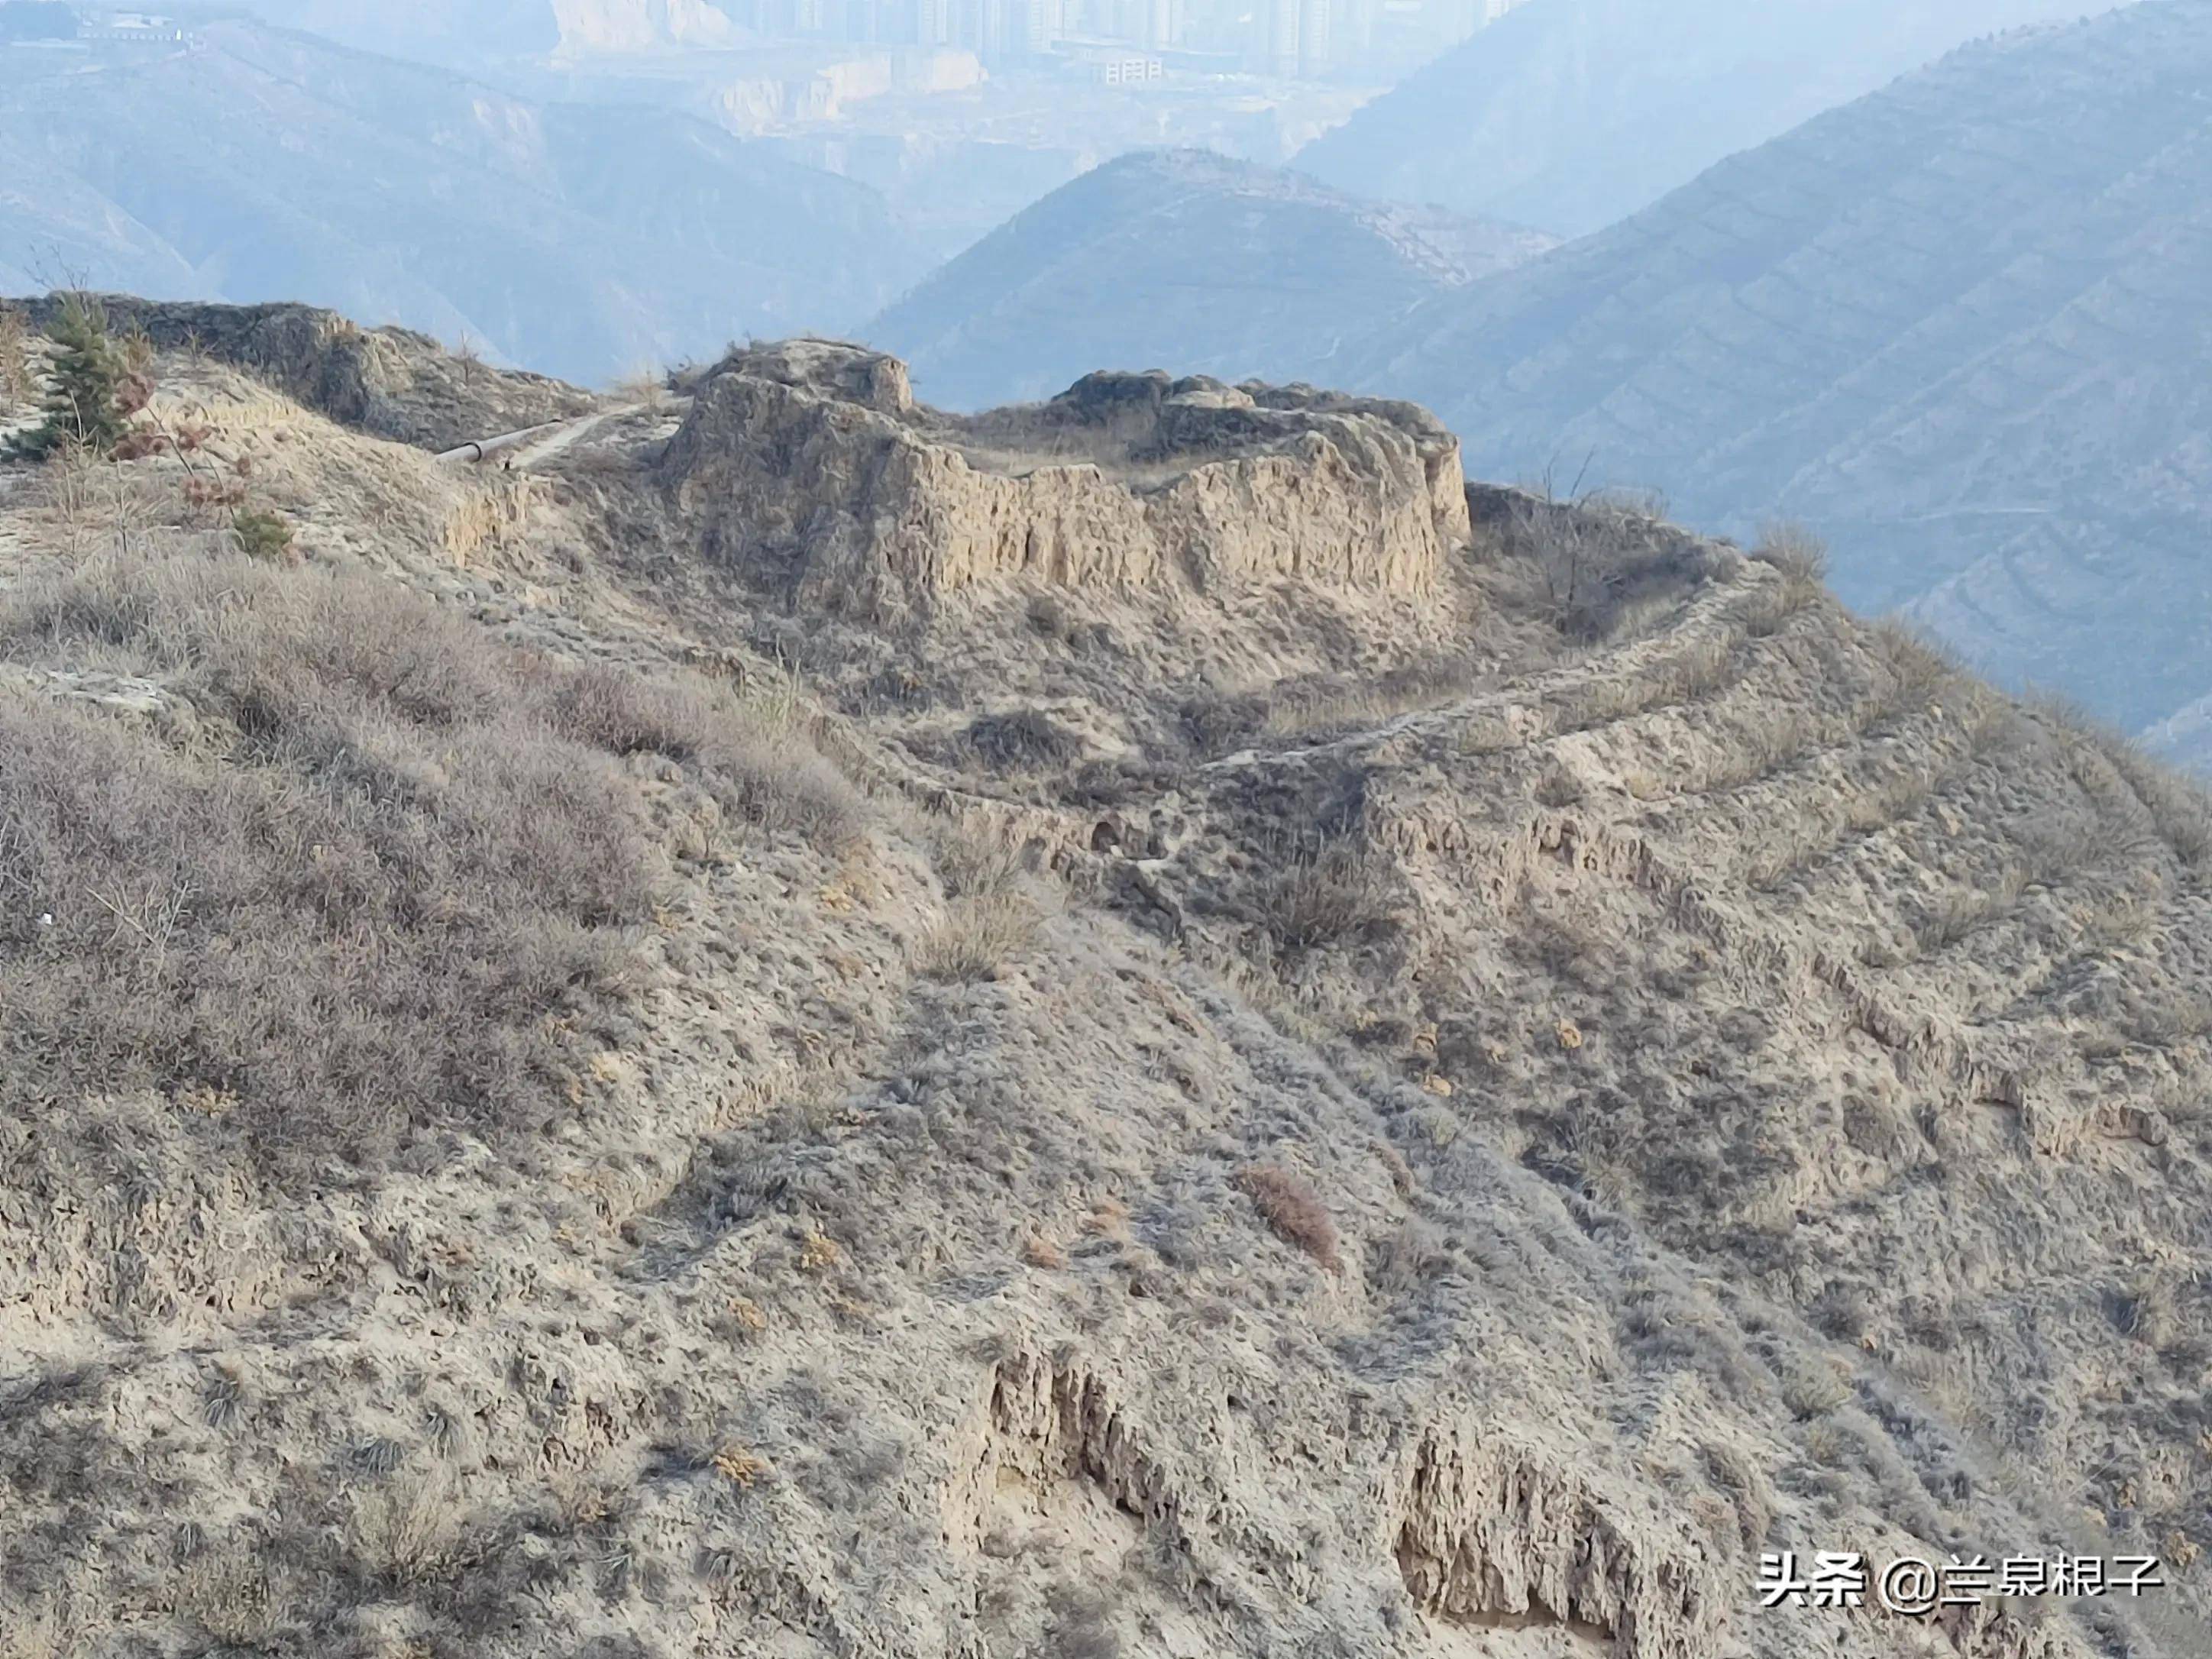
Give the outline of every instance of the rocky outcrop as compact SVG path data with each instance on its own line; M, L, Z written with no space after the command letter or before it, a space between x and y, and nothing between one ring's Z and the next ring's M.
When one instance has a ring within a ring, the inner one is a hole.
M1379 592L1423 592L1469 532L1456 441L1425 412L1407 404L1164 374L1093 374L1046 404L960 417L915 404L897 361L852 346L804 340L733 354L706 379L663 467L708 555L746 578L835 608L926 598L993 579L1021 576L1057 585L1214 592L1287 577Z
M1004 1361L994 1370L986 1431L972 1468L976 1479L967 1498L979 1531L1012 1490L1046 1489L1062 1482L1086 1482L1114 1509L1181 1543L1180 1503L1164 1472L1143 1447L1139 1435L1103 1377L1031 1354Z
M1557 1624L1608 1639L1622 1659L1687 1659L1717 1651L1727 1602L1702 1552L1686 1535L1594 1492L1580 1479L1546 1464L1520 1448L1440 1428L1424 1436L1415 1446L1395 1547L1407 1589L1417 1605L1441 1620L1477 1625Z
M365 329L331 310L290 303L245 307L106 296L100 301L116 327L142 332L161 350L189 350L249 371L295 399L344 426L435 450L493 434L585 413L595 402L588 393L538 374L503 369L454 356L426 335L395 327ZM26 308L35 326L47 326L60 301L52 297L30 302Z

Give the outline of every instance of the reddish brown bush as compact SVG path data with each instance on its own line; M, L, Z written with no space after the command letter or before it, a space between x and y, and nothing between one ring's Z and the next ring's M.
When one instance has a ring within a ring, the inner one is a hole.
M1273 1231L1286 1242L1300 1249L1333 1273L1344 1271L1337 1231L1327 1208L1310 1182L1297 1174L1279 1164L1252 1165L1237 1175L1237 1184L1246 1193Z

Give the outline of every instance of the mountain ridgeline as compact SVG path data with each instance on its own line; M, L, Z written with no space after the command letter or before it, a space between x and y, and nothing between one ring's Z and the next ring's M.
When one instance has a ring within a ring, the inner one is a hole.
M1754 146L1982 35L2027 25L2072 20L2105 6L2080 0L1562 0L1516 7L1300 151L1294 164L1325 183L1358 194L1528 224L1565 236L1587 234L1634 212L1732 153Z
M5 58L12 94L0 112L0 160L12 186L0 204L0 289L23 292L76 281L166 298L317 302L376 321L395 320L588 383L718 349L734 336L857 325L915 278L924 259L873 191L784 161L697 120L658 108L533 102L466 79L255 24L211 23L176 51L131 46L76 56L16 51Z
M1691 520L1746 535L1774 515L1805 520L1828 537L1840 592L1872 611L1903 606L2005 681L2063 690L2133 730L2152 726L2212 690L2212 626L2203 550L2212 471L2200 434L2212 423L2212 330L2198 297L2212 287L2212 117L2201 92L2212 71L2212 9L2191 0L2146 0L2101 17L1979 45L1719 167L1642 214L1517 270L1433 301L1352 353L1348 382L1425 400L1460 432L1476 475L1656 489Z
M1332 381L1346 343L1433 297L1542 252L1552 238L1432 210L1379 205L1321 187L1298 174L1189 150L1144 150L1105 164L1048 196L941 269L866 326L867 338L909 361L922 391L937 403L967 409L1045 397L1102 365L1154 366L1227 379Z

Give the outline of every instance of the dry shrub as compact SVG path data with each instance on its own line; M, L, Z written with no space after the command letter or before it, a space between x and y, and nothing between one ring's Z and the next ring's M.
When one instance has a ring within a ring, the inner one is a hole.
M1589 729L1665 707L1694 702L1728 684L1735 669L1731 642L1720 637L1698 640L1674 656L1633 674L1595 678L1577 690L1557 729L1562 732Z
M1613 580L1602 564L1598 522L1591 516L1571 508L1552 508L1527 514L1522 530L1538 574L1547 606L1561 633L1577 640L1593 641L1604 637L1613 605Z
M929 978L956 982L987 979L1032 941L1042 918L1037 904L1023 888L1024 861L1021 850L1001 838L945 824L933 829L930 836L935 867L949 901L944 912L915 942L912 960L916 971Z
M1039 709L1030 708L976 717L965 733L968 744L986 763L995 768L1037 769L1066 764L1081 751L1081 741Z
M1326 1206L1308 1180L1279 1164L1261 1164L1240 1171L1236 1180L1273 1231L1285 1241L1304 1251L1331 1273L1343 1272L1338 1232Z
M742 702L732 693L693 673L651 681L601 665L566 676L553 696L556 721L568 734L592 746L622 757L650 751L694 767L744 820L770 831L795 834L826 853L847 851L862 838L866 823L866 804L854 785L814 748L796 709L782 702Z
M992 978L1006 961L1027 946L1035 935L1040 921L1036 906L1018 892L975 894L951 900L943 915L924 933L915 947L914 963L916 971L931 979L957 982Z
M232 555L102 560L0 600L0 647L16 658L151 678L195 713L172 740L82 706L6 700L0 708L0 1103L17 1113L60 1095L137 1089L235 1101L228 1116L269 1167L296 1170L332 1151L368 1164L386 1158L410 1128L452 1124L529 1132L550 1121L592 1019L622 999L629 949L662 866L607 726L593 726L563 694L574 683L543 661L494 646L465 622L388 583L270 568ZM751 774L726 787L759 793Z
M2103 744L2106 757L2141 803L2161 838L2186 870L2200 874L2212 870L2212 797L2201 784L2153 759L2130 741L2116 734L2106 733Z
M957 898L984 897L1008 894L1018 890L1026 866L1022 850L1004 837L946 828L931 836L933 866L948 896Z
M1707 558L1693 539L1663 522L1654 502L1618 492L1593 492L1572 500L1554 499L1547 487L1541 493L1490 492L1490 512L1502 517L1508 547L1525 561L1534 584L1528 598L1566 640L1583 646L1649 628L1673 601L1707 574Z
M1732 718L1714 723L1714 733L1725 740L1700 770L1697 787L1702 792L1713 793L1741 787L1768 777L1787 763L1825 744L1845 741L1856 730L1841 716L1818 716L1787 705L1764 701L1749 705Z
M670 389L670 377L667 373L647 363L618 380L611 389L611 394L623 402L654 413L660 411L666 404Z
M278 1589L268 1569L241 1553L197 1556L181 1568L176 1597L178 1607L215 1641L235 1648L256 1649L275 1632L283 1615Z
M1785 1406L1801 1421L1826 1415L1836 1411L1851 1399L1850 1387L1818 1355L1804 1354L1792 1357L1783 1365L1778 1389Z
M1387 887L1376 858L1363 846L1338 839L1317 846L1305 845L1280 849L1269 856L1257 896L1261 923L1280 951L1293 955L1355 939L1387 915L1389 906Z

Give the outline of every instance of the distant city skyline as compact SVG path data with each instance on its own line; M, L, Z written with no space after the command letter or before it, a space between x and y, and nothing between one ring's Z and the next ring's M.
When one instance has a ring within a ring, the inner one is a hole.
M720 0L720 10L761 40L968 48L989 64L1106 46L1214 61L1221 68L1282 76L1309 76L1404 65L1447 48L1500 17L1522 0Z

